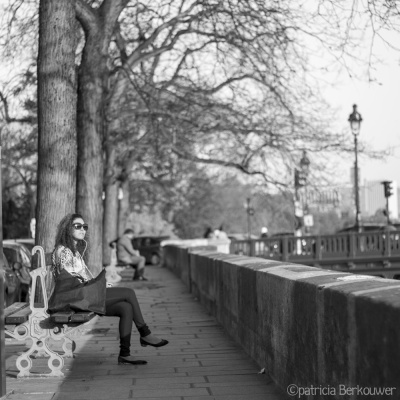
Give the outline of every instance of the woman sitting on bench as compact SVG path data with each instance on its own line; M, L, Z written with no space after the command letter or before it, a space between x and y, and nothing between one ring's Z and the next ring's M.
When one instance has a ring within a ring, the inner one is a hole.
M118 364L146 364L148 361L140 360L134 360L130 353L130 347L132 324L134 322L140 334L140 345L145 346L161 347L169 343L167 340L161 339L152 334L144 320L135 292L131 288L117 287L107 287L105 303L106 307L106 316L116 316L120 317L119 327L120 345L120 352L118 358ZM84 255L87 245L85 238L88 227L83 218L80 214L67 214L60 222L58 226L55 244L55 248L53 252L53 267L57 276L57 271L64 269L71 274L79 277L85 281L92 279L93 277L84 260Z

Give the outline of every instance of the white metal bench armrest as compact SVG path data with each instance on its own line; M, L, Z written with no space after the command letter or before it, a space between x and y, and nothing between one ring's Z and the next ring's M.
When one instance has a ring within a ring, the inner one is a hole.
M32 277L32 287L30 297L30 307L32 311L39 309L35 305L34 300L35 302L36 289L38 288L37 281L39 279L41 291L41 295L43 300L43 307L38 307L44 310L47 314L48 303L48 299L50 287L49 287L52 283L53 275L48 266L46 266L45 254L44 249L40 246L35 246L32 250L32 255L38 253L38 268L31 271L30 273Z

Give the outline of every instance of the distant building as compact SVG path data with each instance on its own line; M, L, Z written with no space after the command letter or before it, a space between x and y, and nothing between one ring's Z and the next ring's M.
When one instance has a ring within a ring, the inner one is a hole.
M355 215L355 203L354 188L352 184L347 184L342 186L337 189L340 195L339 214L343 219L349 218L353 218Z
M386 209L386 199L384 195L384 189L383 184L379 181L364 181L364 184L360 188L360 207L362 216L371 216L375 215L377 211ZM389 197L388 207L389 209L389 215L391 219L397 219L399 216L399 208L398 195L397 182L392 180L393 195Z
M323 212L327 212L333 210L337 210L341 202L340 195L339 191L335 188L326 188L321 190L313 189L309 189L306 191L299 193L300 198L300 202L303 206L303 209L306 205L307 208L314 211Z
M310 188L299 192L300 202L304 207L306 205L310 212L325 212L335 210L341 218L355 218L355 213L356 209L355 202L354 173L354 166L350 170L350 182L334 187L322 189ZM366 218L371 217L386 209L386 199L384 195L384 186L381 181L365 181L361 185L361 174L359 169L358 174L360 184L359 187L359 201L361 218ZM393 221L399 219L400 201L400 190L396 181L392 181L392 194L388 200L389 217Z

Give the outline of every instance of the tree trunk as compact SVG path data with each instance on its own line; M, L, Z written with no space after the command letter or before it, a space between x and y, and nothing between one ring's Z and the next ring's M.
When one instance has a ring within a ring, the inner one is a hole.
M103 137L103 111L104 79L107 75L105 60L101 55L101 51L98 47L101 42L101 34L91 33L87 39L82 58L78 79L78 156L77 209L90 226L90 246L88 250L88 264L91 270L96 274L102 270L102 241L103 207L102 201L103 185L103 172L104 168L102 143Z
M76 107L75 62L75 1L41 0L39 11L39 41L38 64L38 128L39 132L38 149L38 180L37 203L36 243L42 245L47 252L52 250L58 223L65 214L75 211L77 145L76 147Z
M106 149L107 164L105 184L104 214L103 223L103 265L110 265L111 248L109 247L109 243L118 238L118 201L119 181L116 180L114 167L115 165L115 149L108 145Z
M130 196L129 187L130 181L126 180L122 182L121 187L123 196L122 197L119 201L118 216L118 237L122 235L126 227L126 222L129 216L129 212Z
M104 167L103 154L104 124L106 124L105 113L105 100L107 96L108 71L107 65L109 45L119 15L130 0L104 0L99 8L88 7L86 1L76 0L76 6L77 18L80 22L85 33L85 45L83 50L78 79L78 153L77 196L77 209L90 225L90 245L88 251L88 264L93 273L97 274L101 271L103 263L102 259L103 227L103 207L102 200Z

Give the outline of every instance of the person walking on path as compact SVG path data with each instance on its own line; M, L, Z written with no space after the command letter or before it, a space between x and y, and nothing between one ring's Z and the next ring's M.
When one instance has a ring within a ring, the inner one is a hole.
M135 360L130 354L132 323L134 322L140 334L140 343L143 347L147 346L160 347L165 346L169 342L152 334L144 319L134 290L122 287L109 287L113 285L107 284L105 304L106 308L105 316L118 316L120 319L119 323L120 351L118 358L118 364L146 364L148 361L140 360ZM58 226L53 253L53 271L56 277L58 272L63 269L85 281L89 281L93 276L85 264L84 257L87 246L85 238L88 227L83 218L80 214L67 214L60 222Z
M131 229L126 229L121 237L117 240L117 252L118 262L121 263L131 265L135 270L135 274L132 280L147 280L144 276L145 263L146 263L145 257L140 256L139 251L135 250L132 245L132 240L134 237L134 231Z

